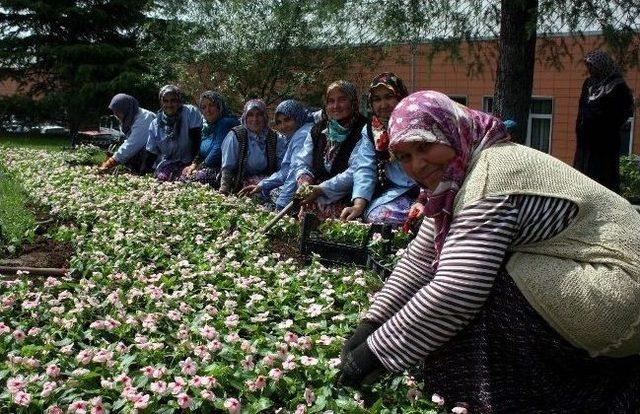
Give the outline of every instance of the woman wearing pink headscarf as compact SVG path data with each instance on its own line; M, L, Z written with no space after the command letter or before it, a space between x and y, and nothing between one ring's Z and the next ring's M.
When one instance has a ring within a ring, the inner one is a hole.
M640 409L640 278L640 217L627 201L547 154L509 142L503 123L492 116L466 108L438 92L418 91L399 102L389 121L390 150L411 177L427 190L424 224L342 351L341 383L356 386L381 368L398 373L423 362L427 390L436 392L452 403L464 402L473 413L516 412L635 412Z

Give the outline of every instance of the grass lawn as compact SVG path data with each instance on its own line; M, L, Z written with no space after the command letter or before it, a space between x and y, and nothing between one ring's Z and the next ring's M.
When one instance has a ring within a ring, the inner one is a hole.
M0 135L0 146L19 147L26 147L53 150L59 150L70 146L70 140L68 136L64 135L56 136L58 135L28 134L14 134L4 133Z
M4 165L0 164L0 251L17 247L24 240L30 238L31 233L35 227L35 216L26 206L27 202L27 198L20 183L12 173L8 172Z

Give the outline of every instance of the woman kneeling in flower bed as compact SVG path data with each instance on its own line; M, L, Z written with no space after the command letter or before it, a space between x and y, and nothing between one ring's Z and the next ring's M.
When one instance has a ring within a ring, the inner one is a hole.
M426 387L438 392L448 401L467 402L473 412L487 413L500 412L637 412L640 408L640 273L640 217L625 200L550 155L510 142L501 120L457 104L441 93L421 90L402 100L390 118L390 148L410 176L428 191L424 224L381 291L377 294L365 318L343 349L341 383L355 385L382 367L397 373L423 361Z
M221 153L222 142L231 129L239 124L238 119L228 107L223 96L214 91L206 91L200 96L199 106L204 118L204 123L202 129L202 137L199 150L201 163L199 164L194 163L186 169L185 176L188 181L196 181L214 186L218 186L217 179L220 171L222 152Z
M350 201L355 205L366 205L366 199L357 196L357 191L354 187L353 177L355 166L355 149L361 137L360 131L367 120L360 114L356 88L352 83L341 80L329 85L325 94L325 107L322 114L322 120L311 129L306 139L301 153L295 162L297 170L296 175L299 186L298 192L304 199L304 207L302 211L310 211L322 218L336 218L342 215L356 218L344 211Z
M388 122L394 108L408 93L401 79L392 73L382 73L372 80L369 90L369 104L374 116L362 130L362 138L358 146L356 159L357 167L354 174L354 183L363 183L353 187L360 189L358 196L368 201L368 206L358 205L351 207L356 218L362 214L365 222L382 223L399 226L406 222L410 208L417 198L419 193L419 189L415 181L408 176L398 161L391 159L389 149Z
M225 138L222 145L222 162L220 192L224 194L235 193L247 185L256 184L266 176L275 172L279 169L283 158L286 146L284 139L269 127L265 103L259 99L252 99L245 104L240 125L231 129Z
M276 127L287 140L287 147L279 170L261 181L256 185L250 185L242 189L240 194L256 194L261 193L264 198L269 200L269 204L274 203L277 210L281 210L292 200L297 188L297 183L295 175L295 170L292 166L292 160L296 154L300 153L309 130L313 127L313 121L309 122L309 116L305 107L299 102L295 100L285 100L278 105L275 112L275 119Z
M166 85L159 91L159 97L162 107L154 120L150 123L149 134L146 149L150 152L157 155L158 159L155 166L155 176L161 181L170 181L186 175L192 162L198 163L202 123L202 117L198 109L191 105L182 104L181 92L177 86L171 85Z

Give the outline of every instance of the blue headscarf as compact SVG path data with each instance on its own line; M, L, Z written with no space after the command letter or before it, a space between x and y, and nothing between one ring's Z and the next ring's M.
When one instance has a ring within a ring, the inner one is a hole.
M282 114L294 120L296 124L296 129L298 129L307 122L308 117L308 113L305 107L299 102L293 99L289 99L281 102L276 109L275 114Z
M131 127L139 110L139 104L135 97L122 93L119 93L113 97L108 107L111 111L117 112L123 115L121 126L122 132L128 137L131 131Z
M199 102L201 106L203 99L207 99L211 101L215 105L216 105L219 111L219 115L218 119L214 123L210 123L205 119L203 124L202 133L203 136L208 136L212 135L218 120L230 117L234 117L233 113L228 106L223 96L219 93L214 91L209 90L202 93Z

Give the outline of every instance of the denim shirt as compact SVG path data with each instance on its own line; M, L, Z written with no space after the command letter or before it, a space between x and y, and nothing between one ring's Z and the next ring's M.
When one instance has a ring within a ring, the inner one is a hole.
M300 127L291 137L288 141L286 151L284 155L280 169L260 182L260 186L264 195L268 194L273 189L282 186L280 194L276 201L276 208L279 210L286 206L292 199L297 189L297 182L294 168L292 163L295 159L295 155L301 152L307 135L313 126L313 123L307 123Z
M217 120L210 135L202 135L200 150L200 155L203 160L203 164L208 167L216 169L220 169L222 160L222 142L231 129L232 128L240 124L239 120L235 117L228 117Z
M142 108L139 108L138 112L135 117L129 135L114 154L113 157L120 165L128 161L146 146L149 135L149 127L151 123L155 118L155 113Z
M366 199L369 203L367 209L364 214L365 218L374 208L388 203L417 186L417 183L409 177L401 166L399 162L395 161L386 162L385 171L385 175L387 179L388 188L376 198L372 200L375 190L377 182L377 172L375 158L375 149L374 145L367 136L367 130L365 126L362 131L362 137L359 145L353 152L357 152L356 161L357 165L354 172L354 198L359 197Z
M266 154L266 139L255 134L255 133L247 129L248 137L248 141L247 158L245 166L245 177L263 174L267 168L268 164ZM233 171L237 170L239 153L239 143L234 131L230 131L225 138L222 144L222 169L229 169ZM277 139L276 148L277 168L280 168L286 148L286 141L278 134Z
M146 147L147 150L157 155L156 168L165 163L172 162L180 162L184 164L188 164L192 162L195 156L192 143L189 137L189 129L202 128L202 116L198 109L191 105L183 105L182 110L180 130L174 139L167 139L164 130L158 127L157 122L157 118L152 121L149 127L149 136Z

